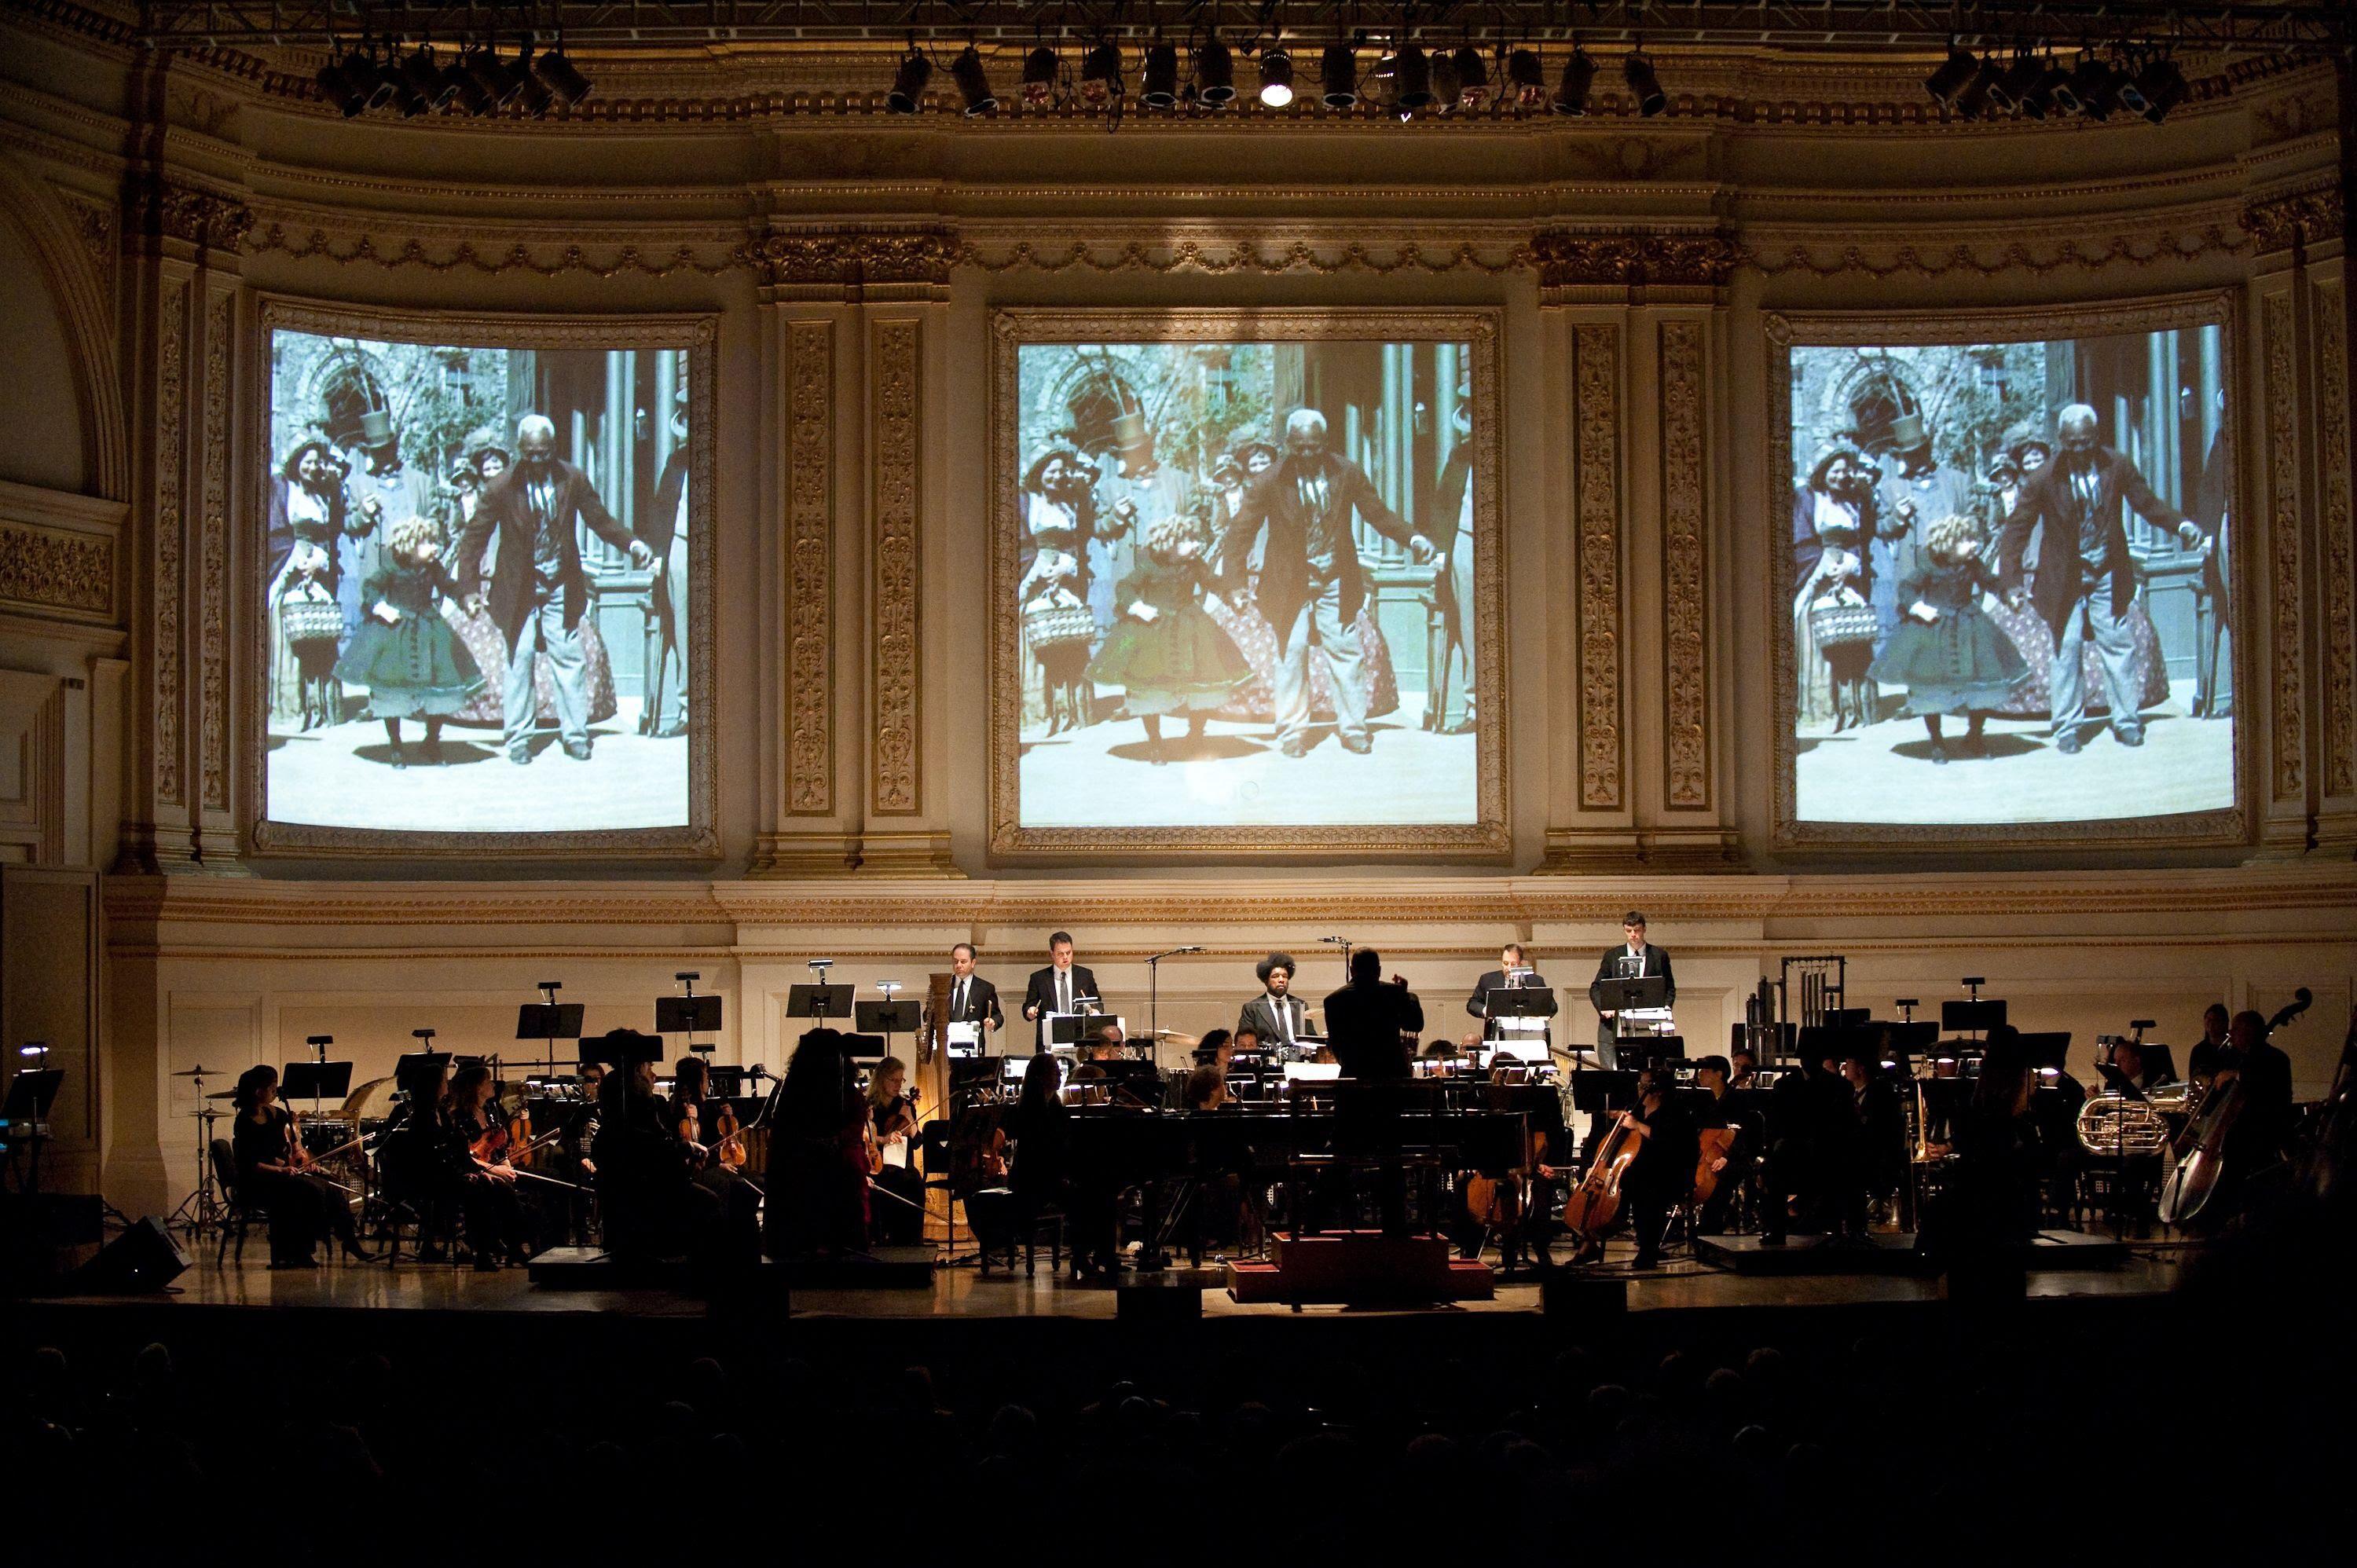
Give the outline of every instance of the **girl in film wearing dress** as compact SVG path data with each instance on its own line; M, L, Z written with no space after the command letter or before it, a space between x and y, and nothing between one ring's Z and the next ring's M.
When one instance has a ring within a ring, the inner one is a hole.
M1909 688L1905 712L1923 716L1935 765L1950 760L1942 728L1943 714L1969 714L1964 754L1975 757L1985 754L1984 726L1990 712L2000 707L2029 671L2016 646L1980 607L1983 591L1996 592L1996 580L1980 556L1984 542L1978 523L1967 515L1952 515L1930 525L1918 564L1899 584L1901 623L1868 674L1875 681Z
M1198 602L1198 592L1216 593L1218 585L1207 563L1212 539L1208 519L1188 512L1167 517L1150 527L1145 553L1116 590L1118 618L1087 672L1091 681L1125 687L1128 712L1142 718L1152 764L1161 767L1169 759L1160 725L1164 714L1185 716L1189 742L1200 739L1209 718L1252 673L1239 649Z
M363 584L363 620L337 671L338 679L369 688L371 712L383 721L396 770L408 765L400 720L414 714L425 721L425 761L441 765L440 734L445 717L457 712L486 685L474 659L439 611L441 598L457 599L457 586L442 563L448 543L443 525L431 515L419 515L398 524L379 566Z

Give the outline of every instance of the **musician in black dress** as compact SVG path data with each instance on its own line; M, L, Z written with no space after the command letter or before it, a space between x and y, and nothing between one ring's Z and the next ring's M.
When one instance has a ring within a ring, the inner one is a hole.
M248 1069L237 1079L232 1143L239 1200L269 1211L271 1267L309 1267L317 1262L313 1247L332 1232L350 1256L372 1261L359 1244L355 1223L342 1189L312 1170L291 1112L278 1101L278 1070L265 1063Z
M450 1115L455 1144L465 1163L457 1167L465 1183L468 1240L479 1269L497 1269L501 1261L522 1262L529 1254L534 1224L520 1189L508 1129L494 1102L497 1088L490 1067L478 1063L458 1070L450 1084Z
M815 1253L851 1254L865 1251L870 1222L869 1175L866 1162L866 1104L851 1078L842 1033L823 1026L806 1032L797 1045L780 1089L772 1133L763 1246L774 1257Z
M558 1176L585 1190L569 1197L567 1204L572 1238L576 1244L588 1244L592 1206L588 1200L597 1177L594 1151L601 1115L600 1090L607 1071L602 1063L586 1063L579 1076L581 1100L568 1109L558 1144Z
M669 1106L654 1092L652 1055L638 1058L638 1051L658 1046L651 1038L617 1030L606 1038L628 1035L629 1040L612 1045L616 1056L634 1058L627 1067L607 1074L600 1087L600 1112L593 1155L604 1246L609 1254L632 1261L687 1257L693 1269L706 1279L726 1265L753 1262L759 1244L750 1211L735 1211L717 1195L693 1181L694 1159L669 1115Z
M877 1240L892 1245L915 1245L922 1240L924 1182L916 1159L920 1127L907 1084L907 1066L899 1057L886 1056L870 1070L866 1103L873 1140L882 1166L873 1174L878 1192L871 1200L871 1230Z

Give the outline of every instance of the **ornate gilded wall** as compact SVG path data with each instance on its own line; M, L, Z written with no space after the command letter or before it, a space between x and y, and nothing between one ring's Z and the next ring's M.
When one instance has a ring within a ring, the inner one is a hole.
M1421 986L1446 993L1509 935L1535 943L1554 980L1579 982L1632 901L1680 953L1695 1035L1716 1034L1782 952L1850 952L1864 1001L1948 993L1967 971L2086 1031L2221 995L2257 1003L2297 982L2347 1001L2357 895L2357 645L2339 149L2329 70L2259 70L2208 85L2167 124L2057 130L1931 124L1917 71L1695 57L1670 115L1410 126L1252 116L1227 123L890 120L826 84L875 63L765 59L603 69L587 113L550 124L344 122L307 97L303 70L222 55L157 64L59 0L0 22L0 187L76 361L63 375L85 437L80 493L0 487L0 665L48 683L16 704L42 771L25 858L103 878L108 955L94 1009L112 1094L84 1164L159 1198L181 1138L168 1069L270 1058L325 1026L381 1055L418 1022L487 1032L545 972L607 1023L633 1022L685 960L732 1002L724 1052L778 1063L782 992L822 944L843 979L920 978L952 940L975 938L1004 983L1065 923L1140 1015L1146 953L1186 940L1214 950L1161 975L1166 1026L1229 1022L1256 950L1339 931L1387 947ZM989 316L1000 306L1476 306L1501 314L1509 854L1413 864L1068 863L989 851L984 578ZM258 526L241 512L259 418L254 300L259 294L394 311L709 314L717 319L714 732L720 854L667 865L521 862L414 874L255 853L237 758L255 721L242 636ZM2245 842L1828 853L1775 848L1767 596L1779 478L1764 464L1768 318L1779 313L2109 306L2212 291L2234 297L2252 574L2241 611Z

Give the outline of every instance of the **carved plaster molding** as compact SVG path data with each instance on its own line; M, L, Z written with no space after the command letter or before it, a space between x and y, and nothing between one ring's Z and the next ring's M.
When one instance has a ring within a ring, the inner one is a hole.
M1619 811L1624 801L1621 625L1620 450L1620 331L1616 325L1580 326L1574 332L1576 534L1578 695L1577 725L1581 809Z
M1581 286L1641 287L1725 287L1742 255L1730 234L1717 230L1701 231L1627 230L1594 233L1549 230L1534 234L1529 253L1542 289Z
M481 246L463 239L438 250L414 234L383 243L366 231L339 242L321 226L298 234L281 223L271 221L249 238L246 248L252 253L275 253L295 261L323 259L340 265L366 263L387 270L414 266L438 273L467 271L489 275L523 270L547 278L576 272L608 279L627 274L661 278L682 273L715 276L737 270L741 263L735 255L712 261L695 246L683 243L661 255L630 242L595 249L577 242L533 244L520 239L503 248Z
M115 542L113 537L7 519L0 521L0 603L38 614L61 612L75 618L112 620L114 615Z
M1665 806L1671 811L1707 811L1711 803L1708 675L1706 650L1706 447L1704 429L1704 324L1690 318L1661 322L1659 401L1663 541Z
M112 321L120 264L120 212L117 208L61 185L52 185L73 220L75 231L99 281L102 302Z
M235 254L244 248L254 221L251 208L234 199L172 183L152 176L138 189L135 199L141 231L150 236L180 242L199 248Z
M794 321L787 332L786 633L785 669L787 701L785 805L788 815L826 815L834 804L832 565L834 328L827 321Z
M231 338L233 328L234 296L225 292L213 298L207 309L201 439L199 538L200 585L199 655L200 801L205 808L228 809L230 760L228 705L228 491Z
M2345 290L2341 285L2311 284L2311 340L2315 345L2320 493L2318 515L2323 559L2322 795L2335 800L2357 794L2357 517L2352 517L2349 393L2345 344Z
M1739 265L1770 277L1793 272L1824 278L1853 273L1879 279L1902 275L1931 279L1958 274L1988 277L2022 271L2040 275L2072 268L2093 272L2118 264L2140 268L2166 263L2187 263L2217 253L2239 253L2252 243L2246 236L2220 225L2207 225L2196 231L2154 237L2144 234L2119 235L2099 242L2065 237L2042 247L2022 240L2003 243L1993 252L1969 242L1958 242L1943 249L1905 242L1850 243L1828 254L1817 246L1794 242L1782 246L1744 245L1739 252Z
M153 783L158 804L179 804L182 799L180 712L181 699L183 470L184 459L185 341L188 329L187 285L167 280L163 286L158 342L155 465L155 541L153 616Z
M903 231L843 231L768 233L748 241L737 253L738 263L756 272L766 285L783 287L820 287L855 291L869 286L904 285L946 285L959 255L956 236L942 229Z
M2344 232L2345 217L2343 197L2338 184L2317 187L2253 203L2244 209L2242 221L2254 252L2261 256L2309 246L2323 240L2339 240Z
M920 811L918 573L920 515L919 411L921 325L912 318L877 322L871 341L874 547L870 628L871 708L870 810L878 816L915 814Z
M1323 275L1359 272L1375 274L1448 273L1462 270L1494 275L1523 270L1530 263L1530 247L1519 242L1422 242L1410 238L1379 241L1358 239L1222 240L1189 237L1171 239L1165 228L1147 234L1075 239L1064 244L1041 244L1027 240L997 242L983 240L958 245L956 264L992 274L1028 271L1052 274L1071 271L1260 275L1308 273Z
M2264 305L2266 401L2269 455L2271 564L2273 625L2270 641L2272 677L2273 799L2280 803L2301 800L2305 779L2305 744L2301 556L2294 300L2288 292L2266 295Z

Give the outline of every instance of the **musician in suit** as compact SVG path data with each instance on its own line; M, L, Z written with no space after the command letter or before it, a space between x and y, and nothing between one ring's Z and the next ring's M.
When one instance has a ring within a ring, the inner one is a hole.
M1022 1015L1037 1024L1035 1049L1045 1050L1049 1045L1047 1016L1049 1013L1070 1013L1079 1010L1079 998L1100 998L1092 972L1073 962L1074 942L1069 932L1058 931L1051 936L1049 945L1050 966L1033 972L1028 978Z
M1558 1009L1547 983L1531 967L1520 942L1508 942L1500 951L1500 968L1481 973L1465 1007L1469 1015L1488 1021L1490 993L1496 990L1526 989L1546 993L1543 1015L1552 1017ZM1486 1032L1493 1036L1497 1032L1492 1023Z
M533 413L518 424L519 463L490 483L460 538L458 587L468 613L479 614L484 607L480 567L486 545L496 529L500 547L489 593L491 616L505 640L508 665L503 685L504 746L511 762L528 765L534 714L533 654L544 650L549 657L561 741L568 757L586 762L591 755L586 654L580 627L592 596L579 552L579 531L584 525L644 571L653 566L655 553L610 515L584 470L554 456L555 427L546 416Z
M2055 634L2056 650L2051 669L2050 728L2058 752L2079 752L2085 709L2082 668L2083 646L2092 639L2102 669L2114 736L2122 746L2141 746L2143 735L2131 618L2138 581L2123 520L2124 502L2153 524L2175 530L2189 549L2202 542L2201 528L2158 497L2126 456L2099 443L2096 410L2076 403L2062 409L2057 424L2059 453L2055 461L2027 478L1998 541L1998 581L2008 603L2018 609L2031 601L2023 585L2023 554L2042 522L2044 529L2033 588L2037 610Z
M1384 1233L1392 1236L1405 1235L1405 1187L1397 1128L1400 1094L1413 1072L1407 1037L1420 1033L1426 1025L1420 1002L1400 976L1385 983L1379 952L1363 948L1351 954L1350 984L1327 997L1323 1011L1331 1052L1351 1086L1338 1097L1337 1145L1379 1155L1379 1193Z
M1284 457L1244 491L1217 574L1222 582L1242 581L1253 543L1265 536L1257 603L1275 631L1279 652L1274 684L1275 714L1282 755L1297 758L1307 754L1312 704L1308 661L1313 642L1326 662L1333 689L1339 736L1347 752L1370 751L1368 671L1355 624L1366 593L1353 535L1353 516L1408 552L1418 565L1434 559L1435 547L1387 505L1372 479L1356 464L1329 449L1327 420L1315 409L1300 408L1286 418Z
M985 1041L989 1035L1004 1027L1005 1020L996 985L975 973L977 952L973 943L961 941L952 947L952 977L948 1004L948 1022L981 1024Z
M1608 1069L1618 1067L1618 1026L1614 1013L1605 1007L1603 983L1615 979L1659 976L1665 982L1663 1006L1674 1004L1675 986L1669 953L1647 941L1646 918L1641 911L1631 911L1623 918L1624 944L1604 951L1589 990L1590 1001L1598 1010L1597 1053L1598 1065Z
M1289 1045L1307 1030L1307 1004L1288 991L1297 966L1290 954L1274 951L1256 966L1255 972L1265 989L1263 994L1248 1001L1242 1009L1236 1033L1251 1032L1255 1037L1280 1046Z

